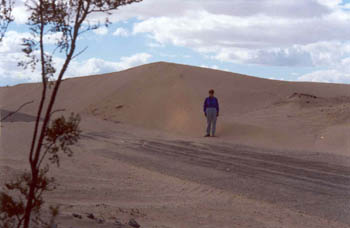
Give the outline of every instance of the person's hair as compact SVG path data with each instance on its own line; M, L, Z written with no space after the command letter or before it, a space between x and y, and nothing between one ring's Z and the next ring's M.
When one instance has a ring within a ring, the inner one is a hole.
M214 90L212 89L210 89L209 92L210 94L214 94Z

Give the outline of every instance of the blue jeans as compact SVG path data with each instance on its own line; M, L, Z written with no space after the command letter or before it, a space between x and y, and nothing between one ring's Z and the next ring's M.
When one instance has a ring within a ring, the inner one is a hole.
M217 116L217 112L216 108L208 108L206 109L207 125L207 134L209 135L211 131L212 135L215 135L216 125Z

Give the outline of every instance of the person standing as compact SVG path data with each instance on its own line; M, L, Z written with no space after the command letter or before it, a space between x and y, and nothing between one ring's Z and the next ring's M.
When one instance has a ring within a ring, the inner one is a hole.
M211 134L211 136L215 137L216 125L217 118L219 115L219 103L217 98L215 97L214 96L214 90L212 89L210 90L209 91L209 97L206 98L203 105L204 113L207 119L207 126L206 133L205 137L210 137L210 132Z

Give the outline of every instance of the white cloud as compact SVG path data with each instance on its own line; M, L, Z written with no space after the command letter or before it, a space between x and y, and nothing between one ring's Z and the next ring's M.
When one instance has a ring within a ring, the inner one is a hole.
M112 34L115 36L128 37L130 35L129 31L125 29L120 27L121 28L117 28L115 32Z
M216 65L210 65L212 66L204 65L204 64L199 67L201 67L211 69L225 71L231 71L226 68L222 68Z
M24 53L20 50L24 47L21 46L22 42L22 39L26 37L30 37L30 33L20 33L13 31L8 31L5 36L3 40L0 44L0 77L10 78L21 81L25 80L26 81L30 81L33 79L38 80L40 77L40 73L37 72L33 73L30 69L24 70L18 66L18 62L23 61L24 59Z
M124 70L129 68L148 63L152 55L145 53L140 53L127 57L121 57L119 61L108 61L98 58L92 58L82 61L72 61L69 66L64 78L70 77L74 77L83 76L113 72ZM15 54L7 55L7 57L0 57L0 81L11 80L16 80L30 82L37 82L41 80L40 71L36 69L33 73L31 70L22 70L22 68L17 67L17 63L16 59L20 59L22 56L18 53ZM57 70L63 63L65 59L58 58L54 58L55 66Z
M108 33L108 29L104 26L102 26L92 31L95 33L95 34L103 36L103 35L107 35Z
M121 57L119 61L109 61L98 58L91 58L87 60L81 62L73 61L70 66L66 75L69 77L79 76L83 76L110 72L114 72L123 70L140 65L144 64L149 62L151 55L147 53L139 53L131 56Z
M338 83L350 83L350 73L340 71L336 69L333 69L329 70L324 70L314 71L314 72L303 75L298 78L299 81L304 81L319 82Z
M337 8L339 5L340 4L342 3L342 0L317 0L317 2L330 8Z
M161 17L163 16L175 18L184 16L188 11L195 10L203 10L213 14L224 15L235 15L240 17L244 17L261 14L269 15L273 17L279 17L281 16L291 18L310 18L320 16L329 13L334 5L340 1L338 0L300 0L286 1L264 0L213 0L188 0L179 2L179 0L164 0L160 1L156 0L149 0L136 4L132 4L122 8L110 18L115 21L126 20L135 17L143 20L155 17Z
M299 0L287 1L265 0L182 0L147 0L140 3L132 4L121 8L110 16L111 22L126 21L132 18L138 18L131 32L123 28L119 28L112 34L118 36L127 36L133 34L145 34L152 39L147 41L149 47L165 47L170 44L189 48L214 60L243 64L257 64L262 65L298 67L302 66L315 67L326 69L298 77L299 79L322 80L330 80L327 75L334 75L334 80L341 80L348 77L349 72L340 63L350 57L350 10L350 4L341 5L342 0ZM27 13L23 4L23 0L19 0L15 11L16 23L24 23ZM90 21L103 21L106 15L97 15L90 17ZM108 34L108 29L102 29L94 31L100 35ZM100 60L96 59L89 64L96 64Z
M200 67L212 69L218 70L220 68L216 65L209 66L205 65L201 65Z
M39 69L34 71L34 72L30 69L25 70L17 66L18 62L25 60L24 54L21 50L22 46L21 45L23 38L31 35L28 33L21 33L13 31L8 31L0 46L0 81L18 81L35 82L40 81L41 78ZM138 53L133 55L122 57L116 61L109 61L98 58L92 58L82 61L73 60L70 65L66 74L69 77L89 75L102 73L119 71L149 62L151 55L147 53ZM58 68L63 65L64 59L58 57L54 57L55 68ZM56 35L52 36L56 38ZM54 40L52 37L50 40Z
M135 17L142 21L136 23L133 30L133 34L145 33L150 35L155 42L151 42L148 46L171 44L188 47L205 54L209 54L215 59L222 61L241 63L249 63L280 66L284 65L297 66L312 65L316 63L312 50L305 50L303 46L321 42L332 42L336 41L343 42L350 39L350 12L342 10L346 7L340 5L341 0L301 0L285 1L263 0L237 0L233 1L227 0L191 0L181 1L181 5L178 0L147 0L140 3L132 4L121 8L111 15L111 22L124 21ZM119 36L127 36L131 33L123 28L118 28L113 34ZM95 34L104 35L108 33L107 28L100 28ZM97 15L90 20L103 20L106 15ZM326 50L322 55L326 58L328 54ZM22 2L19 6L23 6Z
M146 53L141 53L126 57L122 57L118 63L117 65L121 70L124 69L125 69L139 65L147 63L152 56L150 54Z
M143 20L134 24L133 34L146 33L156 42L163 45L169 44L191 48L196 51L219 61L246 64L253 64L277 66L323 66L349 55L349 51L338 51L348 49L347 41L350 37L350 12L341 9L345 8L339 5L340 1L326 0L306 0L284 1L259 0L214 1L204 0L199 3L195 1L189 0L180 5L178 16L171 14L167 14L170 9L163 9L162 13L158 11L151 16L145 11Z
M7 31L3 40L0 44L0 54L8 54L8 53L21 51L21 46L23 38L29 37L31 36L30 33L21 33L14 31Z
M304 81L321 82L342 83L350 83L350 57L343 59L339 62L329 69L319 70L306 74L303 75L299 77L298 78L299 81Z
M13 12L12 12L15 19L15 23L20 24L24 24L26 23L29 16L30 16L29 11L28 11L26 6L25 5L25 0L19 0L15 1L15 6L14 4Z
M326 42L320 42L303 45L291 45L290 47L282 48L267 48L255 49L233 48L221 48L210 50L212 49L200 49L201 52L206 53L215 53L216 50L218 54L212 56L214 59L225 62L244 63L278 66L290 66L294 67L303 66L313 67L318 66L333 66L339 63L344 58L350 55L350 42L328 41Z

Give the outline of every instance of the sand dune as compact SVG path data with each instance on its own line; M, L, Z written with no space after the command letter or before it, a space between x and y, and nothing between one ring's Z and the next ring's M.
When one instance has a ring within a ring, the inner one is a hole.
M204 133L205 121L202 110L203 99L207 96L208 89L213 88L220 102L221 110L218 126L218 137L239 143L261 146L268 148L287 148L303 150L311 150L330 151L345 154L349 153L349 146L346 139L350 128L350 86L337 84L275 81L210 69L160 62L146 65L115 73L70 79L64 80L56 107L95 116L101 119L129 124L148 129L155 129L185 136L199 137ZM40 93L40 84L34 83L14 86L0 89L1 107L7 110L15 109L22 102L24 96L28 100L34 100ZM23 113L34 115L35 104L24 108Z
M326 227L349 227L350 219L348 207L350 185L349 170L350 90L350 85L277 81L196 67L167 63L153 63L116 73L68 79L63 82L55 108L78 112L83 116L81 127L83 131L82 138L74 149L74 158L62 159L63 164L60 169L52 168L51 172L57 179L60 188L44 196L48 204L61 204L62 213L58 220L60 227L114 227L116 218L124 223L134 217L145 227ZM0 112L3 117L24 103L33 100L33 104L28 105L1 124L0 151L0 185L28 168L27 157L38 99L41 91L39 82L0 88ZM218 138L202 138L206 122L202 110L202 103L210 88L215 89L221 105L221 111L218 124ZM106 220L104 224L98 224L85 216L88 212ZM78 219L72 217L72 213L80 213L84 218Z

